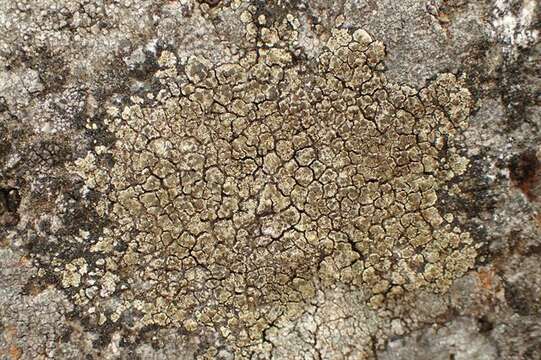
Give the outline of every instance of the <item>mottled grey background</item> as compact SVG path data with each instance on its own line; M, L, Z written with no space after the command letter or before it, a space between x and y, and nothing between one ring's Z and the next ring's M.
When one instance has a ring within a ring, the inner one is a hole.
M40 260L58 251L78 251L77 240L65 240L81 229L102 226L108 219L92 212L92 198L77 198L83 182L63 176L65 167L97 146L109 146L114 139L102 127L106 105L122 103L124 97L152 91L152 78L157 68L156 49L173 49L179 57L208 52L219 58L223 41L242 42L238 16L228 8L235 1L223 0L211 8L194 0L0 0L0 241L0 359L194 358L202 347L211 346L185 336L173 328L151 327L137 334L126 334L111 328L88 325L58 281L40 272ZM450 201L458 213L467 218L483 250L474 268L453 283L447 294L425 293L416 300L414 317L422 320L416 328L401 329L397 318L394 334L384 341L374 340L366 356L383 359L538 359L541 355L541 166L540 55L539 34L540 8L536 0L337 0L254 1L250 3L266 10L270 16L291 13L306 21L332 28L338 22L344 27L362 27L386 45L386 73L389 80L421 88L443 71L463 75L476 101L469 128L461 140L471 161L466 177L471 185L466 194L469 200L461 204ZM315 351L303 353L300 349L287 355L267 354L275 358L338 358ZM345 293L335 304L355 303L355 293ZM226 350L217 349L215 358L232 357ZM307 47L304 54L310 59L312 49ZM215 14L209 22L206 11Z

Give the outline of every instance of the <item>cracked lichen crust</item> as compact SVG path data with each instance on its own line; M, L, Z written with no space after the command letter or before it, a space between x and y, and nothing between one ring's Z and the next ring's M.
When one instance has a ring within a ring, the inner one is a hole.
M439 194L452 191L451 181L466 170L467 160L459 155L454 138L465 129L472 104L471 94L454 74L442 74L420 90L388 81L384 73L385 47L362 29L334 29L313 60L303 59L288 47L298 22L291 16L266 27L264 18L256 18L248 11L241 16L247 36L265 44L255 50L233 51L229 62L220 62L205 54L183 57L167 50L161 52L155 77L161 88L108 108L106 125L117 140L111 148L100 147L68 167L84 178L87 186L101 194L95 210L110 222L100 234L81 234L89 242L86 253L66 264L64 260L53 261L61 275L62 283L85 316L95 317L97 324L122 324L129 327L135 317L144 325L181 327L187 332L214 337L235 347L260 346L272 348L268 330L307 316L306 307L330 289L344 286L360 293L371 309L391 324L390 305L408 308L407 297L419 290L441 292L473 265L477 252L469 234L437 203ZM368 324L366 330L356 331L367 349L376 330Z

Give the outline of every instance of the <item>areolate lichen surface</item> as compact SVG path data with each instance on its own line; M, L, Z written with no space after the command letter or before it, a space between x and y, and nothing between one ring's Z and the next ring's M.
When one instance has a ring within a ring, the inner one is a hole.
M379 319L377 324L354 312L340 319L357 319L357 325L348 325L342 334L366 350L373 336L386 336L381 324L391 324L394 311L413 311L407 300L418 291L445 292L451 282L472 267L477 253L472 238L439 203L439 196L453 190L451 183L466 170L467 160L459 155L455 138L466 128L473 101L463 82L452 74L441 74L423 89L416 89L387 80L384 71L385 46L361 29L338 28L313 52L317 54L311 61L297 56L288 46L297 35L298 21L291 16L267 27L247 11L241 16L247 37L262 39L267 45L256 50L234 51L220 60L205 54L180 55L166 49L160 53L156 75L162 90L139 95L107 109L107 129L116 139L111 147L101 146L68 166L71 172L83 178L87 186L100 194L95 210L109 222L87 249L88 253L60 266L61 282L85 316L95 315L99 324L128 324L128 319L136 319L146 326L177 327L238 349L249 347L267 351L289 335L284 329L305 318L313 305L336 295L337 288L348 289L345 294L356 294ZM339 317L320 315L325 321L338 321Z

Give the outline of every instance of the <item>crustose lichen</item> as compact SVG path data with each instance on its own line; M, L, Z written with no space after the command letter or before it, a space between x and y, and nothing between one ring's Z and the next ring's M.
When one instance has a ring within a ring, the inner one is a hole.
M476 254L468 233L455 226L452 215L443 213L438 206L438 194L447 181L464 171L465 162L452 148L453 138L466 127L472 101L469 93L453 74L442 75L421 90L395 84L385 79L382 63L385 52L382 42L374 41L364 30L335 29L316 59L302 63L286 47L270 46L246 53L234 63L215 63L201 55L180 59L170 51L161 52L157 76L164 89L146 99L133 97L127 106L109 108L108 129L117 139L114 147L97 151L110 154L115 162L111 169L100 165L98 152L76 162L72 169L84 177L87 185L103 195L97 209L112 222L101 238L88 249L106 270L94 277L84 270L86 260L64 266L64 286L76 290L73 295L77 303L99 314L98 323L117 322L125 313L140 314L145 325L182 326L187 330L218 329L222 337L233 344L246 345L260 341L263 331L279 319L294 318L318 291L342 283L365 290L371 307L378 309L421 288L443 291L472 265ZM276 33L270 28L260 34L271 42Z

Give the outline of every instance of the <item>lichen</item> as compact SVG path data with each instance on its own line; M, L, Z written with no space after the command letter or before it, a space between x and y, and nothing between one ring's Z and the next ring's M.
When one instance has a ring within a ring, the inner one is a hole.
M461 80L452 74L442 74L420 91L388 80L384 72L385 46L361 29L334 28L312 62L299 59L288 45L298 36L292 14L274 23L248 9L241 15L247 41L261 42L265 45L237 53L228 64L202 54L180 58L172 51L162 51L155 78L162 86L158 92L132 97L122 105L111 105L107 112L107 130L117 138L113 147L92 153L68 166L73 173L83 177L87 187L101 194L97 210L111 222L89 249L90 271L76 271L79 265L69 264L62 270L64 287L77 288L71 295L86 313L97 316L99 324L119 322L124 313L141 317L144 325L183 327L190 334L215 329L224 342L240 348L261 345L265 332L277 323L301 317L305 304L311 304L320 290L324 293L340 284L362 292L373 311L388 317L389 327L404 329L385 310L388 303L399 303L419 289L443 292L473 265L477 253L471 237L439 206L438 195L448 190L448 182L465 171L468 161L457 153L453 139L466 128L473 99ZM110 155L113 165L99 159Z

